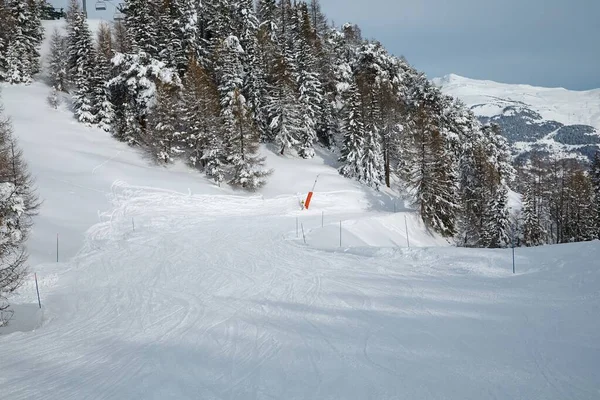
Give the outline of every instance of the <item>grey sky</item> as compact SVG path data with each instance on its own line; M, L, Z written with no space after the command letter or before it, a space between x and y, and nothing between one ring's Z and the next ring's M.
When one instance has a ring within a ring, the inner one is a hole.
M431 78L453 73L476 79L489 79L509 83L524 83L542 86L561 87L580 90L600 87L600 0L366 0L320 0L326 15L338 25L348 22L359 24L366 38L379 40L393 54L405 56L412 65L425 72ZM102 15L93 11L96 0L88 0L89 17L111 19L114 9L110 6ZM56 6L65 6L68 0L51 0Z
M393 54L405 56L412 65L425 72L431 78L453 73L476 79L487 79L510 83L524 83L542 86L561 87L580 90L600 87L600 0L367 0L321 0L323 11L338 25L349 21L358 24L366 38L377 39Z

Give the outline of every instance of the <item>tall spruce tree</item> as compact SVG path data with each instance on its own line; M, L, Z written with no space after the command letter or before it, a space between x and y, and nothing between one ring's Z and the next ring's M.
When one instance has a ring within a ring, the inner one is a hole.
M114 56L112 34L110 28L107 24L101 23L98 29L97 36L96 62L92 77L93 92L92 97L92 109L99 127L107 132L111 131L113 122L115 115L110 91L106 84L112 77L112 65L110 60Z
M523 244L528 247L538 246L543 244L544 240L543 239L544 235L542 225L541 227L538 211L538 205L535 196L535 190L532 184L528 184L525 192L523 196L522 220L521 224L522 228L522 234Z
M67 80L68 76L67 69L67 54L66 39L57 28L55 28L50 39L50 49L48 63L49 84L58 91L63 92L67 92Z
M304 158L310 158L314 157L314 144L317 139L317 127L322 118L322 109L324 100L322 86L316 68L316 61L314 51L314 47L316 40L314 29L311 24L306 4L302 3L299 7L299 22L296 29L297 40L295 40L296 49L297 79L299 95L299 101L304 111L303 116L303 124L302 135L300 139L299 151L299 155Z
M176 157L184 152L182 148L182 136L179 112L180 110L177 88L168 84L158 83L157 86L156 103L152 109L149 117L147 133L143 139L150 154L157 162L166 164L173 162Z
M76 116L79 121L89 125L93 124L97 121L93 104L94 78L94 69L95 53L90 32L85 15L81 9L77 0L71 0L67 13L67 27L68 61L69 75L74 87L73 98L73 105Z

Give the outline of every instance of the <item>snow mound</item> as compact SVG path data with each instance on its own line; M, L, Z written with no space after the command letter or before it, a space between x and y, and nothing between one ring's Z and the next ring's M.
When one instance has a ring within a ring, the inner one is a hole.
M328 222L327 225L311 228L307 225L305 234L307 245L321 249L333 249L355 247L425 247L448 246L449 242L435 233L428 231L417 213L401 212L396 214L367 217L344 221ZM341 247L340 244L340 227L341 229Z

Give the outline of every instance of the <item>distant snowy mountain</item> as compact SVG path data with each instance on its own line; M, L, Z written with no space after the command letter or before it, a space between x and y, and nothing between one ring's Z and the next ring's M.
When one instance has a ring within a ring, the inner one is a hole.
M509 140L516 158L527 157L532 150L544 151L566 157L590 158L600 146L600 89L585 91L573 91L562 88L546 88L515 84L506 84L483 80L475 80L451 74L441 78L433 79L434 84L442 89L444 93L458 98L465 102L483 122L494 122L500 125L505 136Z

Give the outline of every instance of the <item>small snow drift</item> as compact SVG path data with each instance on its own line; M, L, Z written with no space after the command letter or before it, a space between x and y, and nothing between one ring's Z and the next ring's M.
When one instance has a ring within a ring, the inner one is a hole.
M421 219L416 213L402 212L393 214L368 217L352 220L329 222L325 227L308 228L306 234L307 244L320 249L331 249L353 247L425 247L448 246L450 242L435 233L427 230Z

